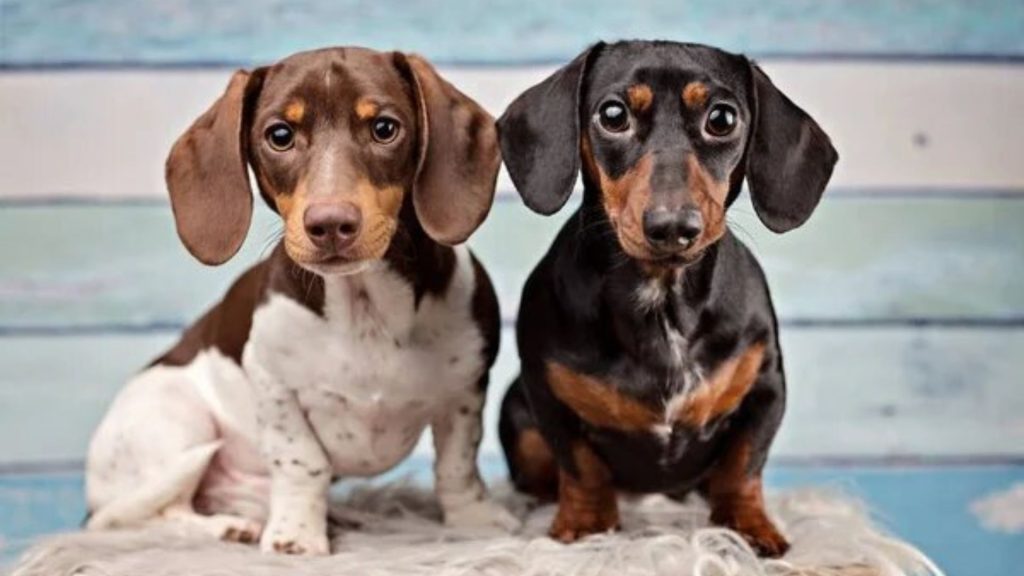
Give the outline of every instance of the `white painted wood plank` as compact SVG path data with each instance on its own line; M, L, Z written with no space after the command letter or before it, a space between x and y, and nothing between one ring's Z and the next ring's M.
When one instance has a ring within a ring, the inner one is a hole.
M1024 145L1018 135L1024 132L1024 117L1017 110L1024 97L1024 66L1002 64L863 62L765 61L765 68L784 91L819 119L833 137L842 156L834 181L835 186L864 187L921 187L1024 188ZM0 74L0 101L4 130L0 132L0 157L5 158L0 175L0 199L60 195L98 197L147 197L164 196L163 163L173 139L222 92L231 70L206 69L191 71L109 71L19 72ZM497 115L521 91L551 72L551 66L512 68L448 68L442 73ZM504 174L499 182L504 190L512 189Z

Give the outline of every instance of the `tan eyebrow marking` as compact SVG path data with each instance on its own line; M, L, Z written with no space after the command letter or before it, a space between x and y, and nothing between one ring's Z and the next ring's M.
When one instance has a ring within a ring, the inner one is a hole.
M305 111L305 104L301 101L294 101L287 106L284 112L284 118L291 123L300 123L303 119Z
M704 83L695 81L687 84L684 88L682 94L682 98L685 104L688 108L695 109L701 107L706 103L708 96L708 88Z
M357 101L355 108L356 114L360 119L366 120L374 118L379 113L379 106L373 101L364 98Z
M653 94L649 86L645 84L637 84L628 88L627 95L630 107L636 111L642 112L649 108L653 100Z

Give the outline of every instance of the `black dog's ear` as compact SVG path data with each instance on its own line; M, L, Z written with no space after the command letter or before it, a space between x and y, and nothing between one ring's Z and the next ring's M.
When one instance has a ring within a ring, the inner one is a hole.
M808 219L818 203L830 178L838 156L827 135L812 118L775 87L765 73L758 66L750 63L753 130L748 143L746 174L755 211L762 222L774 232L782 233L800 226Z
M195 258L208 265L218 265L230 259L242 246L250 225L253 201L249 180L247 159L248 115L262 85L264 69L258 69L252 73L242 70L235 72L223 94L175 143L166 162L165 175L178 234L184 245Z
M540 83L530 88L515 99L498 121L499 140L503 158L512 180L527 206L538 213L549 215L559 210L566 202L571 194L580 167L580 116L579 105L582 87L589 63L604 44L597 43Z

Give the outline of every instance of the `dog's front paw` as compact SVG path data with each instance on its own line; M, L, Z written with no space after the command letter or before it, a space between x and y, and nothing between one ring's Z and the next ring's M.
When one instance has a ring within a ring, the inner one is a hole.
M567 544L591 535L611 532L619 529L619 519L617 506L612 499L613 505L606 508L574 507L561 504L549 530L549 535L554 539Z
M272 518L264 530L260 543L262 552L295 555L312 555L321 556L331 554L327 532L326 519L322 521L283 517L285 518Z
M712 523L731 529L740 534L761 557L775 558L783 556L789 549L788 542L762 510L746 510L745 513L730 513L716 510L712 515Z
M517 531L521 526L522 522L504 507L488 499L484 499L451 507L445 511L445 524L452 527L461 528L495 528L510 532Z

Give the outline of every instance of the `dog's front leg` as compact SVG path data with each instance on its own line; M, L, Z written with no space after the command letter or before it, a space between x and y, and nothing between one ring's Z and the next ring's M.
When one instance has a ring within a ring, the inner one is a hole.
M261 539L261 549L265 552L276 552L289 554L325 555L330 553L327 531L327 516L328 494L332 476L328 458L305 417L294 391L277 382L270 374L257 368L250 371L258 394L257 413L260 430L262 452L271 475L270 506L269 518Z
M482 424L483 392L454 405L434 419L432 427L436 455L435 466L435 488L447 525L459 527L496 527L510 531L517 529L521 522L502 506L490 500L477 466L477 453L482 434Z

